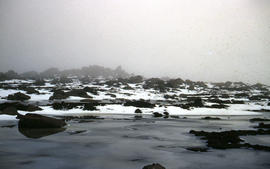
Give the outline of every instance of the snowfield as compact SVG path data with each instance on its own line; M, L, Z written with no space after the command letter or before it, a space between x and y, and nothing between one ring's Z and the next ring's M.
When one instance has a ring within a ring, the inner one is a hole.
M178 87L180 88L168 88L167 91L163 92L153 88L144 88L145 82L135 84L131 83L116 85L108 85L104 79L100 79L99 83L95 82L91 82L87 84L80 83L78 79L73 79L74 83L60 84L52 84L50 80L46 80L45 85L39 86L35 85L33 80L16 80L0 81L0 103L2 104L8 102L7 97L18 92L25 94L31 97L29 100L21 102L24 104L36 104L43 110L39 110L32 112L39 114L57 115L78 114L135 114L135 110L139 108L142 112L142 114L150 115L155 112L162 113L167 112L171 115L188 116L222 116L261 115L260 110L270 110L269 99L265 98L256 100L249 99L253 96L261 95L264 91L253 89L246 92L250 97L236 97L237 94L245 93L242 91L238 91L218 89L216 85L212 83L206 83L205 87L196 86L191 89L189 84L183 84ZM107 102L109 103L96 105L96 110L84 110L80 107L76 107L71 109L54 109L52 105L55 102L80 102L85 99L87 99L99 102ZM54 95L54 90L61 90L67 93L72 90L75 89L83 90L86 86L96 91L96 93L88 91L84 93L90 97L88 98L82 97L79 95L74 95L68 96L66 99L54 100L49 99ZM151 108L147 107L125 106L124 104L127 100L134 101L144 100L155 104L155 106ZM187 108L181 107L181 103L187 103L189 99L193 97L200 97L204 106ZM38 93L28 94L24 88L19 88L22 84L35 89ZM0 114L0 120L14 120L15 116L3 114ZM18 110L19 113L24 114L29 113L29 111ZM217 104L226 106L221 108L211 107L217 105ZM226 103L231 101L239 101L244 103ZM221 102L223 103L216 103L215 99ZM222 95L227 95L227 97L222 97Z

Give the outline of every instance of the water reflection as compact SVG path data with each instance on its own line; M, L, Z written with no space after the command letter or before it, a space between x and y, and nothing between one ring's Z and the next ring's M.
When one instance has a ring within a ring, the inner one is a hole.
M65 128L56 128L58 129L53 128L41 129L37 129L21 128L19 127L18 129L20 133L29 138L39 138L55 134L61 132L65 131Z

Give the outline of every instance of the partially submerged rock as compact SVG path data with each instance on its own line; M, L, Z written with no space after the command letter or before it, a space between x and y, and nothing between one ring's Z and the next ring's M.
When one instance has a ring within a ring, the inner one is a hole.
M19 100L20 101L29 100L31 97L27 95L20 92L16 92L18 93L8 95L7 99L10 100Z
M161 113L155 112L153 114L154 117L162 117L163 115Z
M158 163L154 163L150 165L148 165L143 167L143 169L167 169Z
M135 113L141 113L143 112L139 109L137 109L136 108Z
M32 129L41 128L61 128L65 126L66 124L64 120L60 119L58 119L41 115L38 114L28 113L25 115L18 115L17 118L20 119L19 122L19 127L22 128L28 128Z
M196 136L200 136L202 140L207 140L207 146L212 148L219 149L242 148L252 148L258 150L263 150L270 151L270 147L258 145L252 145L248 143L244 143L244 141L238 136L258 135L268 135L270 134L270 130L266 130L260 129L258 130L235 130L218 132L214 132L196 131L192 130L188 133L193 134Z
M207 116L208 117L204 117L200 119L207 120L221 120L221 119L217 117L213 117Z

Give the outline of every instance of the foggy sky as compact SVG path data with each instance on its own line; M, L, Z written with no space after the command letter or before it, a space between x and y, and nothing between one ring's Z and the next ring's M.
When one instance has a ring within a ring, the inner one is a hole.
M113 68L120 65L130 73L141 74L147 77L160 76L180 77L184 79L212 81L242 81L252 83L258 82L270 84L270 0L265 0L0 0L0 71L6 71L12 69L20 72L32 70L42 71L50 67L57 67L61 69L76 68L95 64Z

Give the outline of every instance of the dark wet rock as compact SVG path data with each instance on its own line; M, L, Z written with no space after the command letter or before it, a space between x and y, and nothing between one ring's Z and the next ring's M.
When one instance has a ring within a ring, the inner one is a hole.
M18 129L20 133L29 138L33 138L35 139L51 135L61 132L65 131L67 129L65 128L25 128L20 126L20 121L19 124Z
M208 117L204 117L200 119L207 120L221 120L221 119L217 117L213 117L207 116Z
M32 129L39 128L60 128L65 126L66 124L64 120L60 119L58 119L41 115L37 114L28 113L25 115L17 115L17 118L20 119L19 122L19 127L22 128L28 128Z
M163 117L163 115L161 113L155 112L153 114L154 117Z
M154 163L150 165L148 165L143 167L143 169L167 169L158 163Z
M27 95L20 92L16 92L18 93L8 95L7 99L10 100L19 100L20 101L29 100L31 97Z
M247 143L242 143L244 142L239 136L258 135L268 135L270 134L270 130L264 130L261 129L257 130L235 130L218 132L214 132L196 131L192 130L188 133L193 134L196 136L200 136L202 140L207 140L207 146L210 147L217 149L222 149L239 148L243 148L241 147L247 148L251 148L256 149L257 146L251 145ZM269 147L268 148L258 146L261 147L257 150L260 150L260 148L265 148L266 151Z
M169 113L165 111L165 112L162 113L166 116L169 116Z
M208 150L208 148L204 147L190 147L186 148L187 150L197 152L207 152Z
M267 105L270 106L270 102L269 101Z
M70 96L68 95L63 91L61 90L55 90L53 94L54 95L50 97L49 100L59 100L66 99Z
M148 102L143 100L140 100L136 101L138 100L132 101L129 100L125 102L124 105L125 106L131 106L143 108L154 108L155 106L155 104L152 104Z
M15 107L18 110L32 112L42 110L41 108L35 105L22 103L18 102L8 102L0 104L0 111L2 111L3 113L4 109L11 107L13 108L11 109L10 110L14 109L13 110L14 111L10 111L16 114L15 110L14 110Z
M257 122L266 121L270 121L270 119L262 118L253 118L248 121L253 122Z
M98 92L96 88L90 87L85 87L82 89L86 92L88 92L95 95L98 95Z
M135 113L141 113L143 112L139 109L137 109L136 108Z

